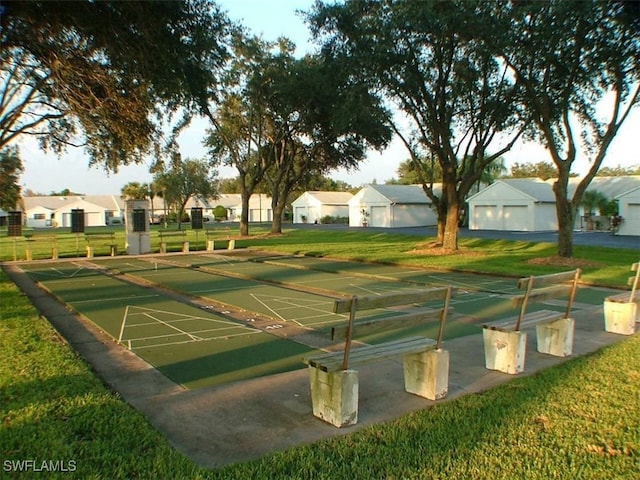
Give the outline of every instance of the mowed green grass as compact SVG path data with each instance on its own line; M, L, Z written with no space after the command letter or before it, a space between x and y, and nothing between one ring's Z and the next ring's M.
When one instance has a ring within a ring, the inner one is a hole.
M635 335L594 354L572 360L529 377L519 378L482 394L463 397L391 422L325 441L266 456L261 460L210 471L198 467L173 450L145 419L106 388L85 363L63 342L2 272L0 288L0 392L2 469L6 461L58 459L75 461L74 478L190 478L235 479L239 478L334 479L404 478L413 479L566 479L637 479L640 464L640 335ZM283 238L249 240L257 247L281 251L383 262L402 262L439 268L504 274L512 276L545 273L563 268L528 263L531 259L555 255L555 245L529 245L519 242L461 241L467 255L421 255L408 253L416 244L417 239L357 234L371 248L358 247L356 238L345 247L343 235L321 235L315 232L290 232ZM599 266L585 267L585 279L593 283L624 287L631 262L638 261L638 251L575 247L576 258L599 262ZM46 478L70 478L68 472Z

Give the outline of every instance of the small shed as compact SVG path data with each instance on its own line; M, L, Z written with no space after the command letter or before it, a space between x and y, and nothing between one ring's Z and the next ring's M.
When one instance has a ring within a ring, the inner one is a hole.
M496 181L468 199L469 209L469 230L493 230L516 231L557 231L557 220L555 206L555 197L550 184L540 179L529 179L502 179Z
M618 202L618 211L623 220L618 229L618 235L635 235L640 236L640 186L639 186L617 196L616 199Z
M348 202L353 198L353 194L346 192L324 191L309 191L304 193L292 202L293 214L293 223L320 223L322 218L328 216L336 218L341 217L345 218L349 216L349 207Z
M437 215L432 207L432 203L425 193L420 185L367 185L357 192L349 202L349 225L354 227L359 226L366 226L390 228L432 226L437 224Z

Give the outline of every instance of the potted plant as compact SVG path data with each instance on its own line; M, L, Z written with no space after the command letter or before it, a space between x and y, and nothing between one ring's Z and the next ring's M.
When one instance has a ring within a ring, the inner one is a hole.
M368 225L369 212L365 209L363 208L360 213L361 213L361 219L362 225L363 227L367 227Z

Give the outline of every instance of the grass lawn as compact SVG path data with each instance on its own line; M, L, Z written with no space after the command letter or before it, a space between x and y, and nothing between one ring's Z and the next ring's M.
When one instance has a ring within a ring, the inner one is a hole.
M484 393L462 397L387 423L307 446L298 447L245 464L233 465L215 471L203 470L174 450L149 422L108 389L32 307L24 295L1 272L0 283L0 444L2 476L13 477L20 466L52 466L74 468L72 473L59 473L60 478L291 478L326 479L413 478L493 479L638 478L640 465L640 334L588 356L577 358L530 377L517 378L507 384ZM393 262L439 268L518 275L542 273L564 269L553 260L556 245L462 239L462 255L444 255L424 249L419 240L398 235L294 230L281 237L258 236L246 241L246 245L283 252L353 258L366 261ZM587 282L623 287L632 262L638 261L638 252L575 246L575 260L582 268ZM23 478L38 476L32 468Z

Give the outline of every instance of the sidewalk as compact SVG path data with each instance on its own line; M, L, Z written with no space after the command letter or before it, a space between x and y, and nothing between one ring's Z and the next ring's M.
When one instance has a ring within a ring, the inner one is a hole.
M21 271L14 267L6 267L8 274L49 321L94 368L107 384L120 393L122 398L146 416L155 427L166 436L174 447L200 465L211 468L258 458L262 455L330 437L350 433L365 426L394 419L407 413L428 407L437 403L404 392L402 361L388 361L371 364L359 369L360 385L359 421L356 426L338 429L312 416L308 374L305 369L264 378L190 391L176 385L128 350L121 348L89 322L80 319L39 288ZM517 377L485 369L481 329L476 334L446 341L443 347L450 351L449 396L442 403L462 395L480 392L509 381ZM590 353L628 337L605 332L602 306L575 313L576 323L573 357ZM535 351L535 331L528 331L527 357L523 376L560 363L568 359L542 355Z

